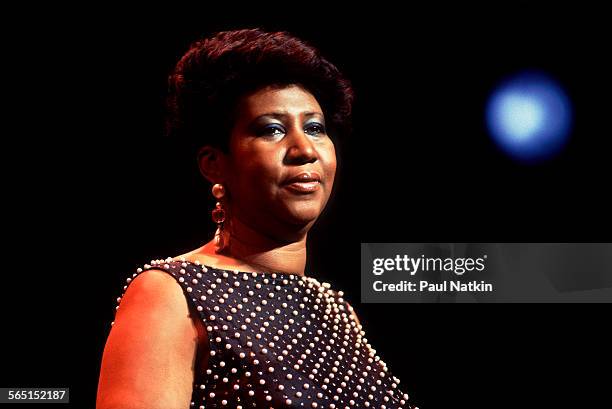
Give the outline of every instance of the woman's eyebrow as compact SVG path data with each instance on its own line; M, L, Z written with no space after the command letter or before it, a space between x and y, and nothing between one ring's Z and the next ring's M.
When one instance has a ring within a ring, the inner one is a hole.
M284 111L278 111L274 112L271 112L262 114L254 118L253 121L256 121L262 118L271 117L277 119L283 119L289 116L290 116L288 112ZM318 116L322 116L324 115L320 112L314 111L308 111L301 114L306 117Z

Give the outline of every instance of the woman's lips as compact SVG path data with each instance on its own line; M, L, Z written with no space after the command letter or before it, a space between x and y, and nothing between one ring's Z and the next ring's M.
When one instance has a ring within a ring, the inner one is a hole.
M285 184L284 187L288 189L297 193L309 193L317 191L320 187L320 181L311 181L309 182L296 182Z
M304 194L311 193L316 191L320 188L321 180L321 176L317 172L311 171L306 172L302 172L292 176L287 179L283 186L284 187L296 193Z

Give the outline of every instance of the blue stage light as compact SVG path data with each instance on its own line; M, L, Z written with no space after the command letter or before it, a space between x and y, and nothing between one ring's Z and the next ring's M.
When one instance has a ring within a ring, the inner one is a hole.
M503 83L493 92L488 102L486 110L486 120L488 128L496 144L505 152L517 160L525 162L536 162L550 157L558 153L565 145L569 136L572 120L570 101L560 86L545 74L532 72L527 72L516 75Z

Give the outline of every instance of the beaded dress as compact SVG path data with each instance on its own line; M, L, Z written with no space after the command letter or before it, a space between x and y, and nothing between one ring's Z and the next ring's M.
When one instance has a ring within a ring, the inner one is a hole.
M215 268L185 261L154 260L140 268L128 279L123 292L138 274L151 268L168 272L180 284L191 307L198 313L206 328L210 352L206 372L196 373L190 407L199 409L220 408L326 408L335 409L358 408L414 408L407 403L408 395L398 389L399 380L390 373L386 365L369 345L361 326L355 319L352 307L342 297L344 293L333 291L328 283L321 283L313 278L284 273L249 273Z

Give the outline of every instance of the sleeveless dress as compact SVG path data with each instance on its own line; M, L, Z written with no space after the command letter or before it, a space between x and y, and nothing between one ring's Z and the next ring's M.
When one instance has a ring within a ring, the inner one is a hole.
M321 283L313 278L284 273L250 273L219 269L197 263L170 259L154 260L140 268L128 279L123 292L137 275L149 269L157 269L169 273L180 284L190 305L204 323L209 341L209 353L207 371L195 375L190 408L204 409L215 408L326 408L335 409L358 408L414 408L407 403L408 395L399 390L399 379L393 376L368 342L360 324L355 319L352 307L342 298L343 293L333 291L328 283ZM121 297L116 300L120 309Z

